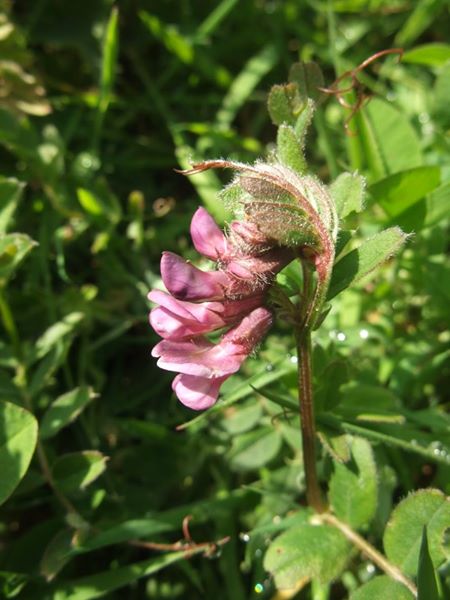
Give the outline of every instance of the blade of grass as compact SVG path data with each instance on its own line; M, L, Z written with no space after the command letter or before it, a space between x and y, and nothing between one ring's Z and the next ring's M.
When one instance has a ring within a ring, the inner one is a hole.
M107 24L103 47L99 97L93 135L93 141L92 145L95 154L97 154L105 115L111 101L117 66L119 37L118 36L118 10L115 6L111 12L110 17Z
M214 8L205 20L199 26L195 35L195 42L202 42L204 39L212 34L223 20L232 10L237 3L238 0L222 0L218 6Z
M245 64L242 70L234 80L228 92L224 98L216 117L216 124L224 128L228 128L235 117L239 109L248 99L252 92L261 80L275 65L279 57L279 48L274 44L269 44L265 46Z

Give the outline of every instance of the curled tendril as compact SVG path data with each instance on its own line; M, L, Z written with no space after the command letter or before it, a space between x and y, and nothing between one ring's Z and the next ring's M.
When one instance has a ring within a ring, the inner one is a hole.
M206 557L213 558L224 544L228 543L231 538L227 536L216 541L211 541L196 543L192 537L189 528L189 524L193 516L189 514L183 518L182 527L183 539L171 544L154 542L148 541L132 540L128 543L135 547L151 550L162 551L184 551L186 559L194 554L201 553Z
M367 102L371 97L365 93L365 88L358 78L358 74L364 70L370 65L382 57L392 54L397 54L399 62L403 54L403 48L392 48L377 52L365 60L356 67L345 72L339 77L328 87L318 87L320 91L326 94L335 96L340 105L347 109L351 110L350 115L345 119L344 126L347 135L352 136L357 135L349 130L349 125L350 121L355 115ZM352 104L346 101L344 95L352 91L356 93L356 101ZM339 83L349 78L352 82L346 87L339 87Z

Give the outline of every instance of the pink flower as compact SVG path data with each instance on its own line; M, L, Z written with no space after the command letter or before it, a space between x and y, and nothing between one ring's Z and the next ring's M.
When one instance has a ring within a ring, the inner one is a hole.
M272 316L269 310L263 306L266 293L276 275L293 257L290 251L276 246L262 234L254 224L245 222L233 222L230 226L230 234L227 238L204 208L199 208L194 215L191 224L191 235L195 248L206 257L217 262L217 271L202 271L171 252L164 252L161 261L161 277L169 293L153 290L149 295L149 299L158 304L150 313L150 324L163 339L153 348L152 355L158 358L158 367L179 373L174 379L172 387L179 400L188 407L199 410L209 407L216 402L221 384L232 374L239 370L241 365L263 338L272 323ZM202 335L225 328L229 328L215 344Z
M150 323L155 331L162 337L170 340L180 340L219 329L236 322L244 315L261 304L261 298L257 296L235 301L193 303L179 300L162 291L155 290L149 293L148 298L160 306L150 312Z
M193 217L191 223L190 232L195 249L201 254L212 260L216 261L227 255L228 251L228 243L224 234L220 229L210 214L204 208L199 207Z
M221 384L232 374L239 370L242 363L262 339L272 323L272 316L269 310L261 307L256 309L243 319L240 324L228 331L222 338L218 344L213 344L203 337L197 337L187 341L175 341L163 340L154 347L152 353L153 357L159 357L158 366L164 369L181 373L175 379L172 386L180 401L187 406L197 410L209 407L216 402Z

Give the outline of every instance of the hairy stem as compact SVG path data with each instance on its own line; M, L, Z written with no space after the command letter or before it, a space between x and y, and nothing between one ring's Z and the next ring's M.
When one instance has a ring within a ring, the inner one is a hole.
M297 338L299 393L299 404L300 408L303 458L305 474L307 500L309 505L319 513L323 513L327 508L320 489L318 481L316 467L315 448L316 436L315 427L312 382L311 337L309 332L299 332Z
M330 513L321 514L321 520L339 529L344 536L368 558L391 578L401 583L409 589L416 598L417 596L417 588L397 567L388 561L386 557L346 524Z

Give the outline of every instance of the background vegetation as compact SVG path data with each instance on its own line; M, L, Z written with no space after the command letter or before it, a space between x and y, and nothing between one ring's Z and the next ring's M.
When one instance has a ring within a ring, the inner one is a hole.
M350 223L366 237L392 223L413 234L403 252L372 279L340 295L315 340L314 363L319 411L337 414L346 431L372 440L377 502L366 534L378 547L393 505L412 491L429 486L449 492L449 420L444 411L449 387L449 272L445 261L450 191L449 144L450 46L445 44L449 21L445 0L278 0L167 1L109 1L16 0L2 3L0 30L0 304L3 327L0 349L0 424L1 510L0 593L6 598L214 598L218 599L277 598L274 583L261 564L270 537L305 497L297 418L285 405L295 395L296 369L291 332L279 322L255 358L224 387L223 401L179 432L175 428L195 416L177 402L170 390L171 374L157 370L149 350L158 340L148 325L146 292L159 283L159 257L164 248L195 259L187 232L191 215L201 202L222 222L227 216L217 194L223 182L211 171L188 180L172 171L198 158L228 157L250 162L269 152L276 135L265 106L271 84L285 82L291 64L300 59L321 64L327 84L377 51L403 46L405 58L387 57L359 76L373 100L350 121L351 137L344 130L347 112L332 97L319 108L307 141L310 170L327 183L344 170L358 170L367 177L366 209ZM336 583L314 583L283 597L344 599L374 575L374 566L354 554ZM208 545L187 561L182 554L139 546L135 541L171 544L183 538L182 520L191 514L190 532L197 543L232 537L221 549ZM332 476L332 457L346 450L319 420L324 449L320 469L324 482ZM28 468L37 434L32 412L40 424L38 448ZM443 556L437 555L443 581L448 576ZM365 482L349 479L348 490Z

